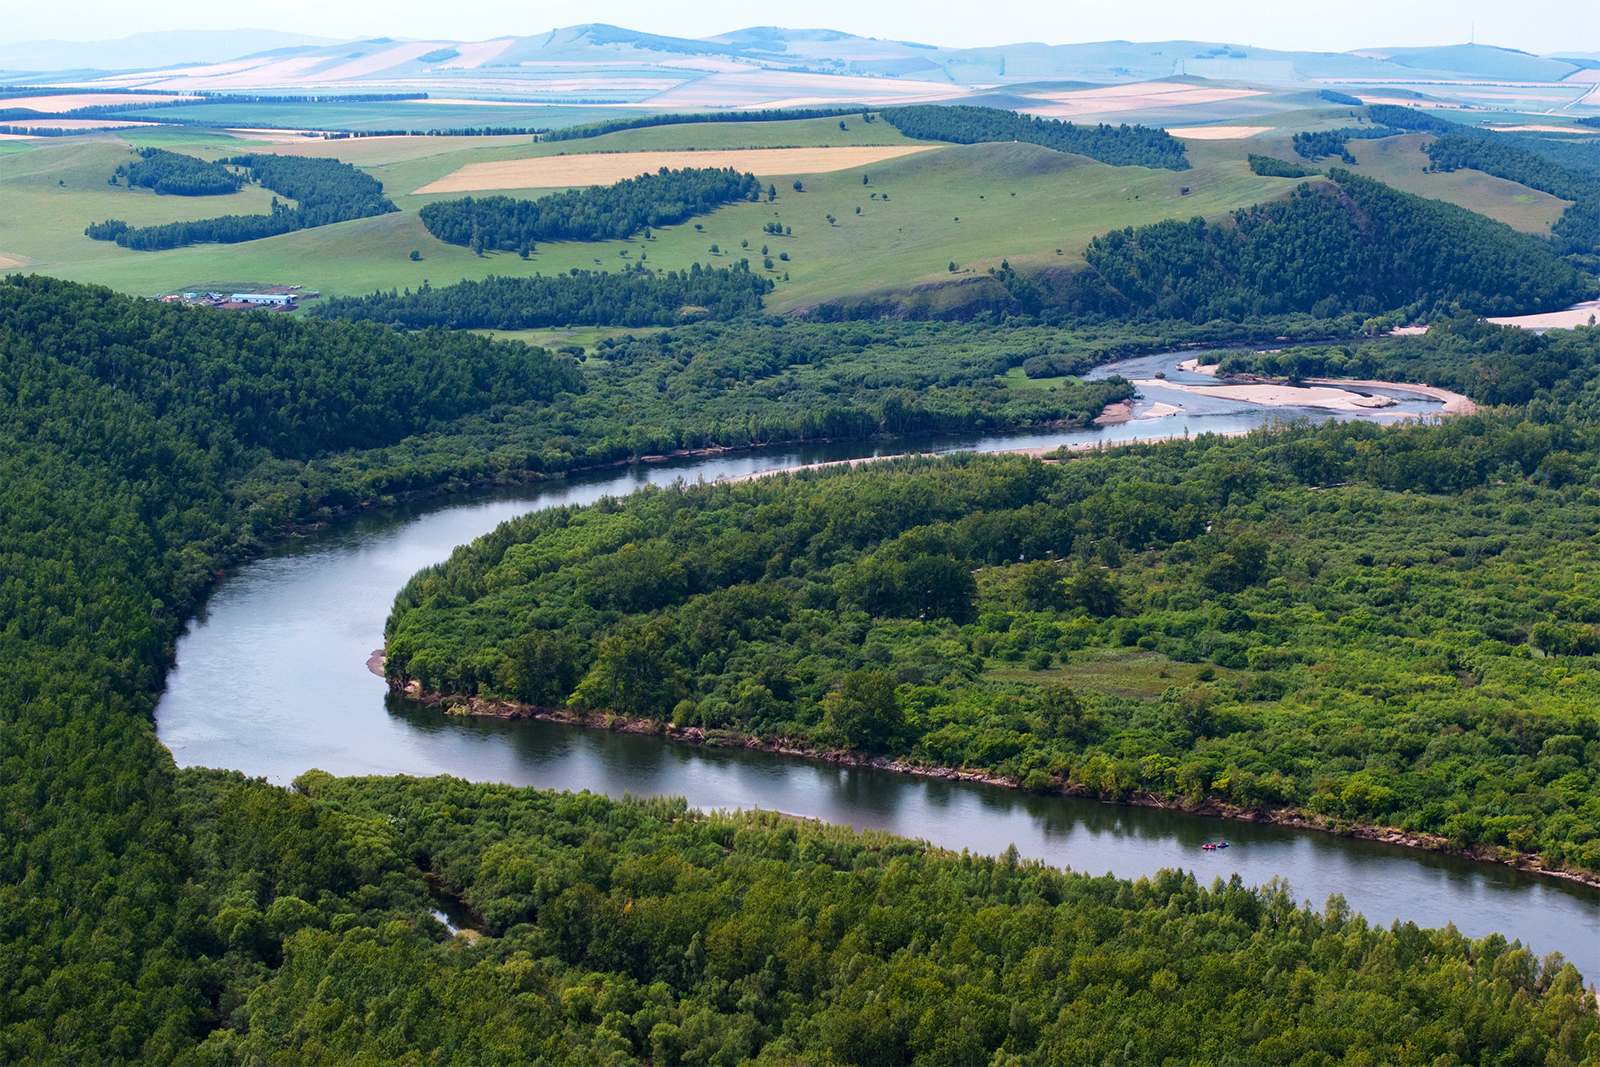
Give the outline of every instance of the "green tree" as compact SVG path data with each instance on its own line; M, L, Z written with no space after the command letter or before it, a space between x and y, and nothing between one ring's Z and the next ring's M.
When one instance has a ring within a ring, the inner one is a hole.
M841 736L850 747L870 751L878 751L893 743L904 731L905 721L903 705L893 676L880 669L865 669L848 673L841 677L836 687L826 698L825 707L828 726Z

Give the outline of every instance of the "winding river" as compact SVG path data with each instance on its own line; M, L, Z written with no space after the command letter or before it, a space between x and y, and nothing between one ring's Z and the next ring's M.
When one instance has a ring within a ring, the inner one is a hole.
M1266 408L1157 386L1149 384L1128 422L1087 432L791 448L689 459L595 473L552 485L476 494L352 518L290 542L228 575L183 637L157 713L158 732L181 766L228 767L284 785L312 766L337 774L442 774L542 788L681 795L698 808L763 808L926 839L946 847L994 854L1013 842L1022 854L1088 873L1138 877L1170 866L1191 870L1204 882L1238 873L1248 885L1283 877L1297 897L1320 905L1335 892L1378 925L1397 919L1433 927L1452 922L1469 937L1498 931L1543 953L1560 950L1592 980L1600 976L1600 889L1486 864L1320 833L917 777L752 752L687 746L655 738L536 722L457 718L395 696L367 667L397 590L412 574L512 517L545 507L590 502L652 484L736 477L803 464L910 451L994 451L1247 430L1276 417L1328 418L1328 410ZM1123 361L1096 372L1203 386L1213 380L1178 369L1187 352ZM1374 390L1398 401L1391 407L1337 416L1387 419L1436 415L1441 403L1397 387ZM1203 841L1231 840L1227 851L1201 851Z

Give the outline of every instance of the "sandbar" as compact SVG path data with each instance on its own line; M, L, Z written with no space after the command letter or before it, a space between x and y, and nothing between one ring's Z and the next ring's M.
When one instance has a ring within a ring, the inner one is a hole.
M812 174L843 170L920 152L941 150L944 146L896 145L744 149L695 151L674 150L615 153L589 153L472 163L415 191L419 194L526 188L560 188L607 184L665 168L732 168L761 175Z
M1181 371L1215 377L1218 372L1220 363L1201 364L1198 358L1192 358L1178 363L1176 368Z
M1600 301L1588 301L1560 311L1519 316L1495 317L1488 319L1492 323L1534 330L1571 328L1589 325L1592 320L1600 323Z
M1137 417L1141 419L1150 419L1166 417L1181 413L1184 409L1180 406L1162 402L1155 402L1146 410L1140 413Z
M1261 383L1233 385L1200 385L1178 384L1162 379L1138 379L1132 383L1137 387L1157 387L1176 390L1198 396L1213 397L1271 407L1309 407L1338 411L1359 411L1393 406L1397 401L1390 397L1378 395L1366 396L1333 387L1297 387L1284 384ZM1385 383L1393 387L1397 383Z

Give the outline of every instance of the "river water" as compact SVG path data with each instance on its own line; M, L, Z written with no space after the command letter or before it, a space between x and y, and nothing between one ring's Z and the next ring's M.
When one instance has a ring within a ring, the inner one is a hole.
M745 751L686 746L656 738L534 722L455 718L396 696L366 667L397 591L411 575L506 520L539 508L586 503L653 484L735 477L808 463L915 450L998 450L1239 431L1282 417L1328 418L1326 410L1268 409L1147 385L1130 423L1084 432L790 448L708 457L602 472L547 486L478 494L356 517L287 543L226 577L182 638L157 715L158 732L181 766L230 767L283 785L313 766L337 774L442 774L544 788L684 796L698 809L763 808L922 838L946 847L993 854L1014 843L1023 855L1089 873L1135 877L1173 866L1192 871L1204 882L1238 872L1248 885L1284 877L1297 897L1319 905L1336 891L1374 924L1406 919L1427 927L1453 923L1471 937L1498 931L1543 953L1558 949L1592 978L1600 977L1600 890L1501 867L1324 834L917 777ZM1182 353L1124 361L1096 372L1206 385L1211 379L1177 370ZM1376 417L1426 417L1440 405L1397 388L1383 391L1402 401ZM1137 418L1159 401L1184 410L1163 418ZM1233 843L1226 851L1201 851L1200 844L1222 838Z

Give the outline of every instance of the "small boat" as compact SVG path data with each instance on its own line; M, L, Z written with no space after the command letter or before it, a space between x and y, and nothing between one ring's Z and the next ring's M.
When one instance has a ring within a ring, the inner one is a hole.
M1222 841L1215 847L1220 848L1226 848L1230 847L1230 843L1227 841Z
M1206 842L1200 847L1204 850L1216 850L1219 846L1214 843Z

